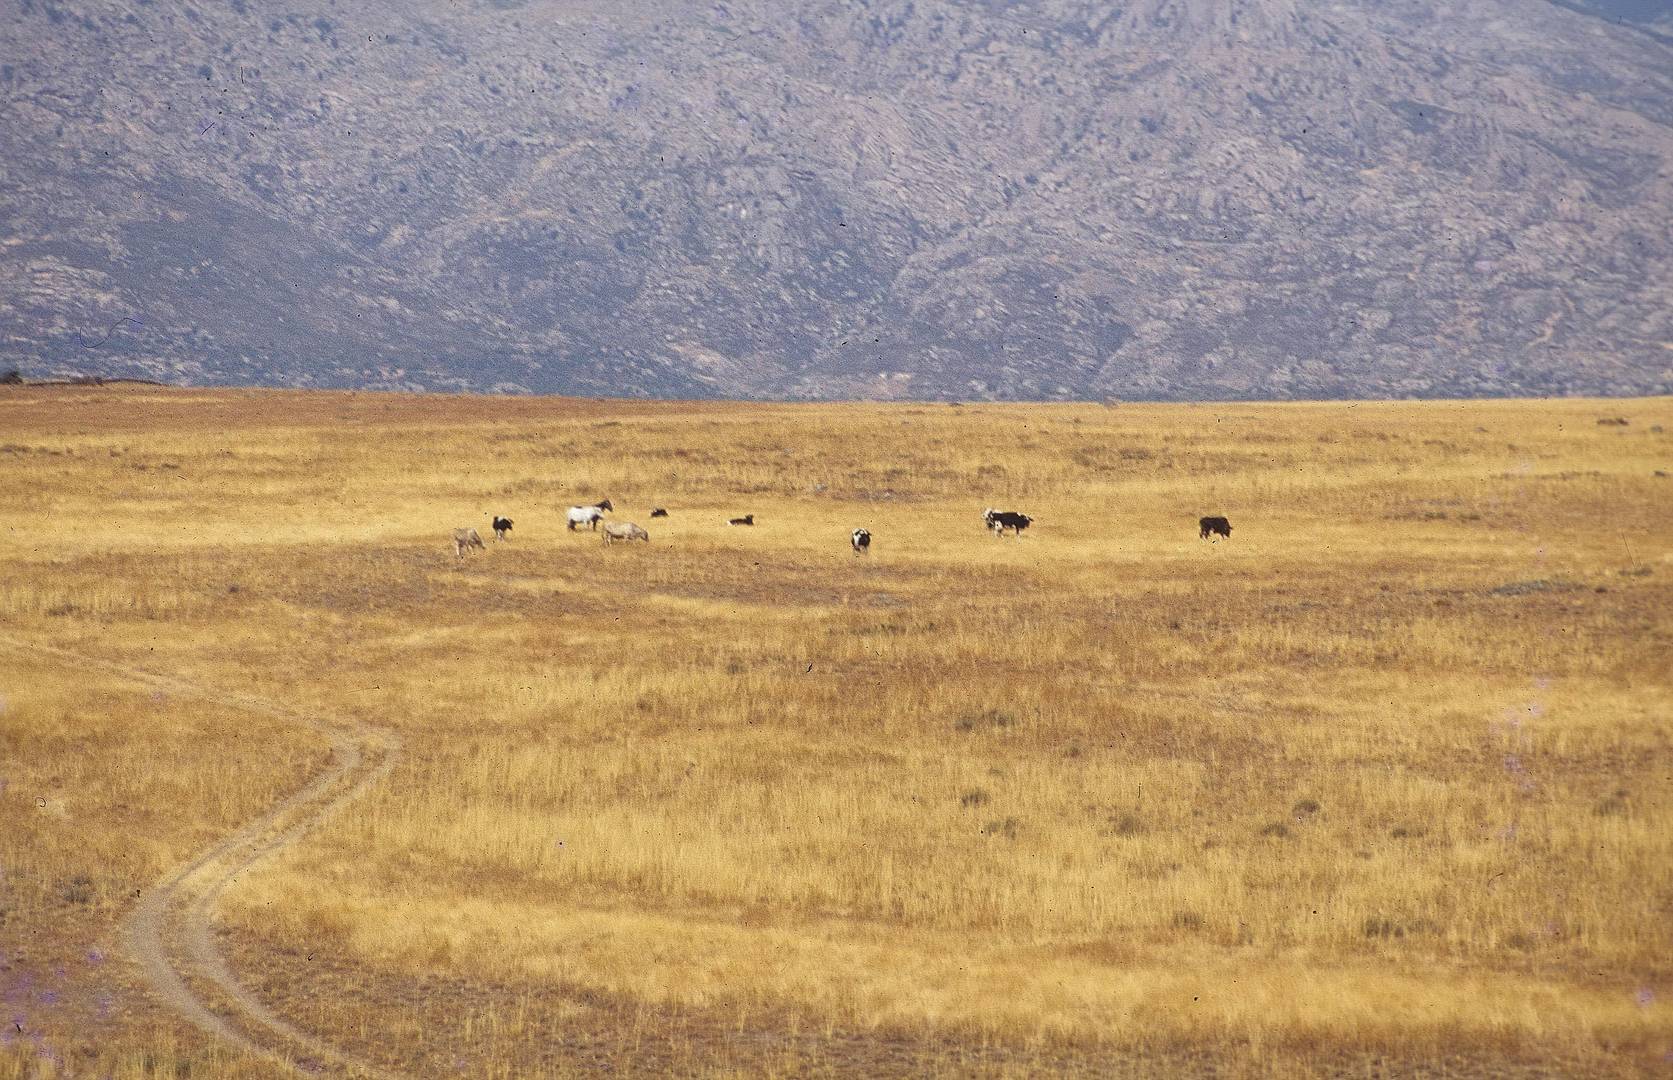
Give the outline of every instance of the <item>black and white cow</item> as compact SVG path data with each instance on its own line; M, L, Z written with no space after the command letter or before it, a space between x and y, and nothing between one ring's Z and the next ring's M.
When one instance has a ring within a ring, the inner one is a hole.
M851 534L851 544L856 555L869 553L872 538L868 529L862 528L855 528Z
M494 516L492 522L492 527L497 541L502 541L507 539L506 534L512 529L513 523L511 519L498 516Z
M1232 527L1227 517L1221 516L1206 516L1201 518L1199 522L1200 532L1200 539L1208 539L1216 535L1230 539Z
M1032 518L1020 513L989 508L984 510L983 520L987 528L994 532L996 537L1002 537L1004 530L1008 528L1012 530L1014 535L1020 538L1020 533L1032 523Z

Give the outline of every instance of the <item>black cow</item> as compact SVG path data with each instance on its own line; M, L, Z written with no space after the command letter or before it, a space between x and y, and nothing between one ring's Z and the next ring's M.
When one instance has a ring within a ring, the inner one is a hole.
M863 527L854 529L851 535L851 544L855 554L863 554L868 553L871 542L871 533Z
M649 516L652 518L663 518L668 517L668 511L664 508L658 507L652 509Z
M1014 535L1020 538L1020 533L1032 523L1032 518L1021 513L997 510L990 508L985 510L983 516L986 527L993 531L997 537L1001 537L1006 528L1012 529Z
M1227 518L1222 516L1206 516L1199 519L1200 538L1206 540L1215 535L1230 539L1232 526Z
M512 529L513 523L511 519L495 516L492 521L492 527L498 542L507 539L506 534Z
M728 519L727 524L733 526L754 526L753 513L742 517Z

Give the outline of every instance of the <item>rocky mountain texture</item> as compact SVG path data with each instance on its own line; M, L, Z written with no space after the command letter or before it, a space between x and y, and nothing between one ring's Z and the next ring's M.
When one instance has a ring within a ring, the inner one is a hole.
M969 398L1203 398L1673 392L1673 27L1655 0L1143 0L1114 4L1076 0L712 0L708 2L8 0L0 25L0 367L215 383L521 390L610 395Z

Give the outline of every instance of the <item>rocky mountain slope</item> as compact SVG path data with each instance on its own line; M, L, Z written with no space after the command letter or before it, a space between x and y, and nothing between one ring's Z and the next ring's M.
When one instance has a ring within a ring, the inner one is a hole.
M215 383L492 389L615 395L970 398L1188 398L1671 392L1673 377L1673 32L1657 0L1135 0L1117 5L1070 0L345 1L10 0L0 23L0 367Z

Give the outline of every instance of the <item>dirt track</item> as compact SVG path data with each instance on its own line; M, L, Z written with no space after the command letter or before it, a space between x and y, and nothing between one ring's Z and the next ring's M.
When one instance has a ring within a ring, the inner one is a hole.
M67 650L0 635L0 648L101 671L185 698L195 698L313 728L329 739L333 755L326 769L260 817L202 851L183 866L168 873L143 894L125 924L125 942L158 994L167 1004L204 1031L294 1073L386 1078L392 1074L351 1058L279 1017L237 981L216 947L211 919L221 892L237 878L294 843L389 772L400 752L394 735L344 718L304 716L257 697L205 687L138 668L128 667Z

